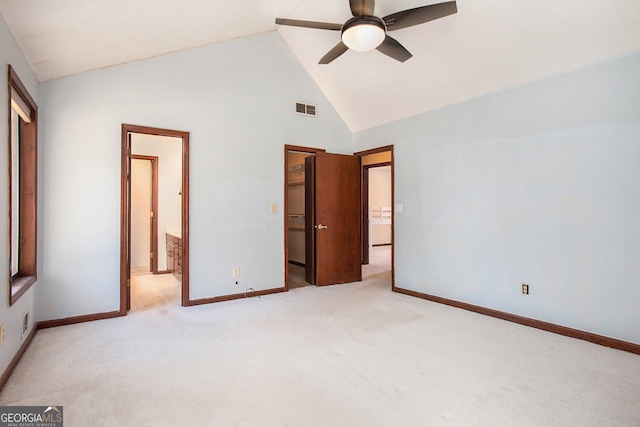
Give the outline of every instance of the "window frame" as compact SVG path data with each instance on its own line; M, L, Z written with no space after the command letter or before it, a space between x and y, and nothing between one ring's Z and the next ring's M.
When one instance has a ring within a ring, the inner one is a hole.
M12 100L15 93L29 108L30 124L19 118L18 142L20 151L19 158L19 212L19 216L18 273L12 276L12 267L9 268L9 304L13 305L37 281L37 163L38 141L37 137L38 117L38 108L35 102L11 65L8 65L8 113L9 127L8 131L9 187L9 262L11 264L13 247L12 243L13 235L12 224L15 213L12 208L13 180L12 154L13 140L13 128L11 120Z

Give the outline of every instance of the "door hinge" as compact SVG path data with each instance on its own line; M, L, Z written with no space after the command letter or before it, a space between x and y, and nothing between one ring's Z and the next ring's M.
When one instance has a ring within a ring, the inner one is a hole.
M154 258L154 254L152 251L150 254L150 258Z
M154 213L152 210L150 213L150 217L153 218L154 217Z

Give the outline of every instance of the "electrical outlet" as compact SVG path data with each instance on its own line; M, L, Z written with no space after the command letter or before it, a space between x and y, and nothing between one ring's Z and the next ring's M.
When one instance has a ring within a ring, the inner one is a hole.
M522 294L528 295L529 293L529 285L523 283L522 286Z
M0 324L0 345L4 344L5 338L6 325L4 322L1 326Z
M238 267L234 267L232 271L232 277L235 278L239 277L240 275L240 268Z

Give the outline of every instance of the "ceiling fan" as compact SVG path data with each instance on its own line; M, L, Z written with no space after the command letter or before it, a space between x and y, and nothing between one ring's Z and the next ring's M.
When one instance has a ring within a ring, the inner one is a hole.
M350 49L361 51L376 49L386 55L401 62L405 61L412 57L411 53L396 40L388 35L386 32L410 27L457 13L456 1L452 1L419 7L394 13L381 18L374 16L375 0L349 0L353 17L348 20L343 24L339 24L311 21L276 18L276 24L336 31L341 31L341 41L320 60L318 64L328 64Z

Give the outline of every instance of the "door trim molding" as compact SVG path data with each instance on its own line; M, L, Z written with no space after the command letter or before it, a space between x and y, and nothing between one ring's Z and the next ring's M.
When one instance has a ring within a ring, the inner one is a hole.
M391 156L391 160L382 164L376 164L361 166L362 179L364 180L364 175L371 167L391 165L391 213L392 217L391 226L391 288L395 290L395 248L396 244L395 239L395 171L394 148L393 144L385 146L357 152L353 154L362 158L369 155L386 152L390 152ZM362 231L363 258L365 251L368 251L368 209L365 211L364 207L368 205L368 194L365 194L365 184L362 187L362 204L363 208L362 217L362 223L363 233ZM367 237L367 241L365 242L365 234ZM365 221L365 214L367 217ZM367 186L368 191L368 181Z
M288 262L289 257L288 244L289 239L288 228L288 214L289 210L288 195L288 175L289 163L288 156L289 152L296 152L314 154L327 151L323 149L291 145L285 145L284 148L284 204L283 209L284 231L284 290L289 291L289 273Z
M151 181L150 185L151 189L151 204L150 208L153 215L150 220L150 251L153 255L150 259L150 263L151 273L158 274L158 183L159 161L158 156L153 156L134 154L132 152L131 159L150 161L151 163Z
M368 198L369 190L369 173L370 169L387 166L391 166L393 162L382 162L384 163L379 163L367 165L362 165L362 178L361 176L362 184L362 261L363 265L369 264L369 245L371 237L369 234L369 202Z
M181 306L190 306L189 283L189 140L190 136L189 132L157 128L128 124L121 124L121 206L120 257L120 305L119 314L124 317L127 313L127 283L130 278L130 267L128 263L127 256L130 250L130 234L128 228L130 215L129 208L129 184L130 178L127 173L129 169L129 163L131 156L131 149L128 134L141 134L179 138L182 140L182 199L181 212L182 222L181 226L182 242L182 291Z

